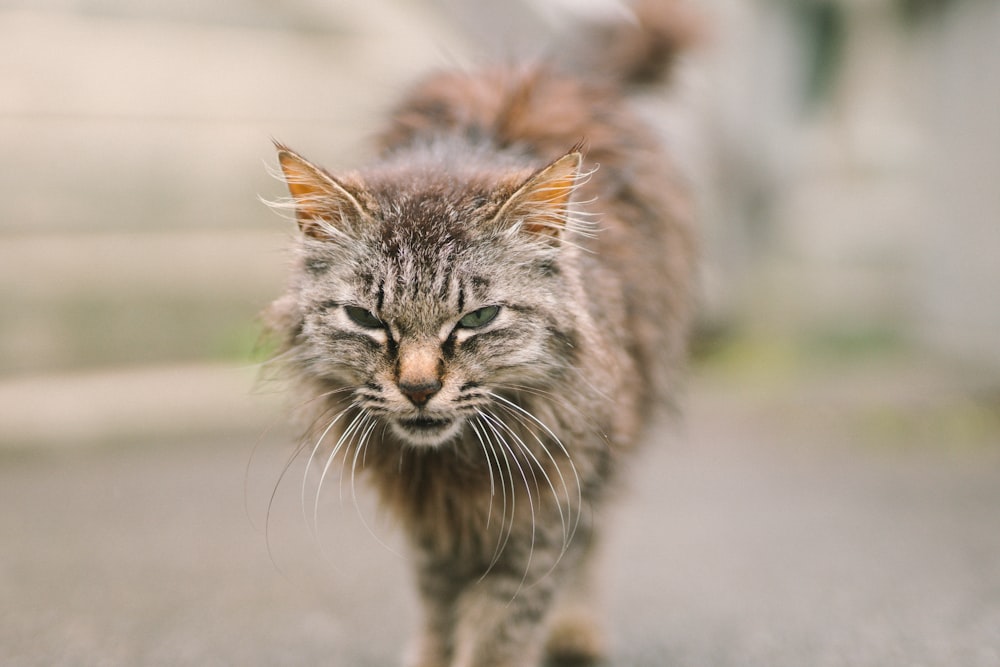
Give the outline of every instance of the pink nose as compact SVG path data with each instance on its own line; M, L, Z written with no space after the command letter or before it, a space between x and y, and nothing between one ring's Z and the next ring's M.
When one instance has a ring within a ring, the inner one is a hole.
M412 383L400 382L398 386L401 392L417 407L422 407L428 402L430 398L440 390L442 385L437 379L426 381L419 383Z

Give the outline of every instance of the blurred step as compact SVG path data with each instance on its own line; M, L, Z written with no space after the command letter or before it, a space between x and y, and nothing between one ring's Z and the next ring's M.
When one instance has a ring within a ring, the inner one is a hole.
M23 373L111 365L145 364L208 358L248 358L258 334L257 313L283 291L293 224L276 218L274 232L246 232L224 231L35 235L0 238L0 300L4 305L4 315L0 320L0 373Z
M233 434L256 438L269 427L284 424L279 408L281 399L264 384L255 389L257 369L221 364L198 364L169 366L108 369L88 373L39 375L0 379L0 448L44 447L53 448L71 448L212 435Z

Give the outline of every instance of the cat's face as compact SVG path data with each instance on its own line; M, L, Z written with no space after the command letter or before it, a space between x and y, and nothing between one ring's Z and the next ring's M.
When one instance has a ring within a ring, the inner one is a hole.
M294 288L301 325L298 355L315 378L344 392L347 403L370 417L371 429L380 423L402 441L417 446L439 446L458 435L469 421L490 419L506 393L541 390L563 374L575 351L565 281L558 265L561 227L580 160L574 153L515 186L448 188L410 184L392 191L391 183L343 185L288 151L281 152L282 163L295 202L302 232L301 269Z

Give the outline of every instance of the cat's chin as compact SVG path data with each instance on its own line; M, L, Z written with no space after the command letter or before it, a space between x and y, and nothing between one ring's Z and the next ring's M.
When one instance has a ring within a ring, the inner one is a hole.
M445 444L459 434L464 420L438 417L423 417L419 418L396 419L391 422L391 429L396 436L405 443L418 447L435 447Z

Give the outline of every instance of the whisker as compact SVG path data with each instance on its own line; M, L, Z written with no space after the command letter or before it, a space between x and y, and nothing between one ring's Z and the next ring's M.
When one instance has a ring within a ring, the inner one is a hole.
M329 454L318 482L314 500L313 515L313 522L314 528L318 533L319 519L319 508L322 489L325 483L326 477L333 462L346 442L348 442L356 431L365 413L361 412L354 415Z
M365 517L357 498L355 480L359 454L364 469L365 454L371 442L371 435L379 424L379 420L369 413L368 418L369 423L361 435L355 448L355 453L353 457L351 472L351 489L352 501L359 520L373 539L381 546L394 556L402 559L402 555L383 541Z
M595 427L596 429L596 423L591 416L580 409L574 402L569 400L563 395L536 387L529 386L510 383L504 383L501 387L517 393L526 394L538 397L557 405L566 410L573 413L576 417Z
M536 515L534 501L525 471L515 452L507 441L487 417L489 413L485 412L480 413L488 420L484 423L494 434L499 442L503 451L509 453L522 478L529 505L531 520L531 534L528 558L525 563L525 571L519 584L512 597L511 602L517 597L529 574L536 541ZM512 513L511 532L513 528L514 518ZM512 493L514 493L512 477Z
M592 416L584 412L571 401L560 395L535 387L510 383L504 383L498 387L522 394L526 394L539 397L575 415L575 418L590 427L590 432L601 436L605 444L609 446L609 438ZM597 394L609 402L612 401L602 394ZM589 380L586 385L591 386Z
M303 451L307 449L306 441L303 441L297 445L288 458L275 481L267 502L264 518L264 541L267 546L268 554L273 562L276 568L278 563L274 563L273 553L271 547L271 518L281 485L295 461ZM253 459L253 454L248 462L244 480L244 505L246 502L246 485L249 479L250 469ZM329 414L329 410L320 414L313 423L314 425L323 418L323 414ZM264 434L262 434L253 448L255 453ZM307 402L312 402L315 398ZM328 392L331 394L336 392Z
M301 488L301 506L304 518L308 524L306 513L306 492L308 481L308 476L316 456L325 438L345 413L350 409L350 406L341 410L330 422L319 437L311 452L303 473L303 478Z
M487 532L490 526L493 509L494 501L496 494L496 485L492 462L486 445L483 439L475 425L475 422L470 420L469 425L475 436L479 442L484 454L486 461L490 484L490 501L488 509L488 513L486 523Z
M549 475L541 468L559 512L563 531L563 543L559 554L550 567L533 585L541 581L552 573L569 550L579 523L582 507L576 507L577 517L570 529L563 514L561 501ZM568 484L562 472L562 468L555 459L549 449L534 431L529 423L520 415L504 405L499 405L524 427L526 431L530 433L546 456L555 468L566 496L567 510L567 516L572 517L573 507Z
M569 494L569 486L562 472L562 468L552 454L549 448L534 429L534 421L530 421L520 413L513 410L507 405L502 403L497 406L502 409L519 423L524 429L533 438L555 469L560 479L561 485L566 495L566 499L567 507L572 511L572 500Z
M350 438L345 444L344 453L340 460L340 474L338 480L338 498L341 505L344 503L344 481L346 477L347 464L353 447L355 458L360 454L360 448L361 436L368 426L371 419L371 415L369 411L360 407L356 425Z
M564 542L563 549L564 554L568 546L568 527L567 518L560 497L550 476L543 465L519 435L504 421L493 415L499 425L513 437L521 450L529 457L539 471L548 486L560 517ZM569 491L558 465L554 458L536 434L529 430L558 473L561 480L569 503ZM517 413L512 414L518 419ZM571 512L572 507L566 509ZM535 479L537 487L537 476Z
M356 484L356 477L357 465L362 452L367 446L369 437L371 433L378 424L378 421L367 414L365 419L369 422L365 427L365 431L362 433L356 446L351 468L351 474L350 481L352 501L360 517L360 508L357 501Z
M582 483L577 469L568 450L562 442L549 427L531 413L519 405L494 392L489 393L496 400L539 426L558 447L569 464L574 477L577 491L577 512L573 527L570 533L570 541L577 531L582 515L583 502L582 489Z
M482 436L489 445L489 449L492 453L497 465L497 470L501 481L500 486L502 493L502 514L498 536L498 541L490 563L479 579L480 582L490 573L498 561L505 548L513 530L514 516L513 512L514 504L514 490L513 475L509 460L502 448L498 451L484 421L481 413L478 414L476 422L470 421L470 425L478 422L479 427L475 427L477 432L482 428ZM507 484L504 480L504 467L506 467L511 493L511 516L509 524L507 518L508 507ZM503 454L503 465L501 465L500 454Z
M249 505L249 492L250 476L254 461L265 437L270 433L271 429L276 427L278 422L274 420L258 435L248 458L244 471L243 497L245 514L255 530L261 531L261 527L256 526ZM272 489L265 517L265 525L263 529L266 533L266 522L278 490L291 465L305 448L306 443L302 442L295 447L279 474Z
M274 505L281 484L293 464L305 447L305 443L301 443L295 449L288 458L280 473L279 474L270 494L265 512L264 533L265 543L269 558L274 566L280 571L280 569L274 557L270 536L271 532L271 519ZM249 475L249 465L248 463L247 475Z
M306 441L302 441L295 448L289 456L281 470L276 480L269 496L265 512L265 520L263 529L266 546L270 560L277 569L281 569L274 557L271 538L271 527L274 505L283 482L295 461L308 447ZM300 407L351 388L343 388L321 394L303 402ZM244 489L244 502L246 507L247 499L247 487L250 468L254 455L252 453L245 472ZM330 413L332 409L321 412L309 428L309 432L325 415ZM254 447L254 454L259 446L264 434L262 433ZM272 428L273 424L267 427L266 432ZM334 417L335 422L339 415Z

